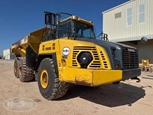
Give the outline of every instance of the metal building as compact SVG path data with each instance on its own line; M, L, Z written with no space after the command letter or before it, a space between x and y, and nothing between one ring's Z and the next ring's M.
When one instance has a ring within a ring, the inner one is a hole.
M153 0L131 0L115 7L102 12L103 16L103 32L107 33L110 41L117 42L134 46L138 48L139 50L139 62L141 63L142 58L145 59L147 59L146 58L150 60L150 63L153 63L153 21L152 22L153 16L153 10L152 3L153 5ZM142 36L146 36L148 38L148 42L145 44L141 44L140 40Z
M15 59L15 55L11 53L11 49L7 49L3 50L3 58L6 59Z

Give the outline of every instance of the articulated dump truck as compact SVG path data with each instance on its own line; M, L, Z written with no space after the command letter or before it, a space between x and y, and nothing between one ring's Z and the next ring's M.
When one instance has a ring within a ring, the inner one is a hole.
M57 13L45 12L45 27L30 33L29 35L13 44L11 50L16 56L14 63L14 73L16 77L20 79L21 82L28 82L36 79L38 83L39 91L43 97L49 100L54 100L63 97L66 93L68 89L68 84L72 83L74 84L87 86L94 87L100 86L104 84L110 84L117 83L129 79L135 79L139 80L138 76L142 73L139 67L138 56L138 52L136 48L129 46L115 43L103 40L96 39L94 31L94 26L93 22L83 19L77 16L72 15L67 13ZM65 15L68 17L61 20L61 15Z

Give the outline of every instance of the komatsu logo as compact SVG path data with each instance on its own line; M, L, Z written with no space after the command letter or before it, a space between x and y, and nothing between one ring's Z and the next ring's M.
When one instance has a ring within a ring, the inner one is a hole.
M64 47L62 51L63 55L68 55L70 52L70 48L66 47Z

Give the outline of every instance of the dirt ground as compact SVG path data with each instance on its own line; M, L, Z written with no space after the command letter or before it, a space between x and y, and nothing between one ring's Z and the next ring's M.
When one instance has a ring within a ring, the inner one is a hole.
M136 81L132 80L128 80L119 84L119 85L114 84L112 85L106 85L96 88L83 87L83 86L70 85L70 87L66 95L62 99L54 101L49 101L43 98L39 92L37 83L36 81L25 83L20 82L15 76L14 78L13 67L13 60L0 60L0 115L93 115L91 114L100 115L153 115L153 73L147 72L142 72L142 75L140 77L141 81L140 83L136 83ZM5 106L4 108L4 103L8 100L12 98L17 98L15 97L27 98L33 100L33 102L37 105L34 109L27 111L13 111L7 110Z

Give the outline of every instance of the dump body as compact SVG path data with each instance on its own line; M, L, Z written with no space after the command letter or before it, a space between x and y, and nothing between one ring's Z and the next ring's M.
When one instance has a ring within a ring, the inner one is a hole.
M14 53L16 55L25 56L26 54L26 50L27 46L30 46L36 54L37 53L38 53L40 42L41 44L41 40L42 38L44 33L47 32L48 32L49 29L47 28L42 28L40 29L35 31L30 33L30 34L18 41L11 45L13 46L11 47L12 53Z

